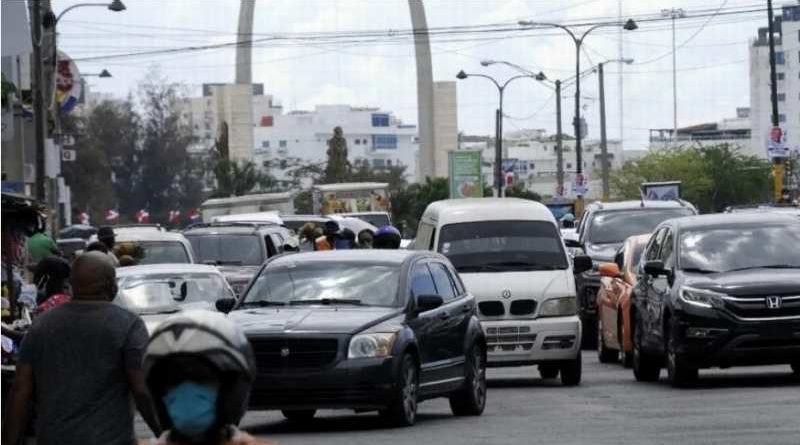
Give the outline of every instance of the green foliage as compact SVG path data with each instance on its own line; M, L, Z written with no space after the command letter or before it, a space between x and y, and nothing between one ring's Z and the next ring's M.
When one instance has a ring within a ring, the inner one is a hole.
M406 173L407 167L403 165L397 165L378 169L371 167L368 161L364 160L357 160L353 169L347 178L345 182L381 182L389 184L388 188L390 193L395 193L405 188L408 184L406 178Z
M327 153L328 159L322 179L322 183L337 183L346 182L350 175L351 166L347 158L348 152L346 139L344 138L342 129L338 126L334 128L334 133L332 138L327 141L328 147Z
M541 196L537 193L531 191L526 188L523 184L519 183L515 183L512 187L505 189L506 197L513 197L517 198L530 200L535 201L541 201Z
M682 197L696 205L703 212L718 212L730 205L748 204L762 202L768 199L771 188L770 167L768 163L755 157L743 155L736 148L726 144L712 146L662 150L654 152L635 162L626 165L611 177L612 192L619 197L627 199L639 199L641 182L682 181Z
M224 159L220 159L214 167L214 173L217 183L217 187L213 197L221 197L240 196L248 194L257 188L262 189L268 189L274 180L272 177L259 171L254 163L249 161L245 162L236 162Z
M2 74L2 84L0 87L0 94L2 98L2 107L5 108L8 106L8 99L10 95L16 93L17 89L14 83L11 82L6 79L5 74Z
M304 190L296 194L294 198L294 205L296 214L313 214L313 205L312 192L308 190Z
M397 192L392 195L392 207L395 225L405 228L409 237L415 232L420 218L426 207L433 202L449 198L449 182L448 178L440 177L435 178L427 178L424 184L412 184L406 188Z

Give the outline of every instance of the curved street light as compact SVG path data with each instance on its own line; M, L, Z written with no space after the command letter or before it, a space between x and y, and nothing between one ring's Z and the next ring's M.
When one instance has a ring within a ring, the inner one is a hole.
M577 166L576 171L577 174L582 174L583 166L581 144L580 93L580 78L581 74L580 65L580 51L584 40L593 30L603 27L621 27L625 30L632 31L638 29L638 26L633 19L629 19L625 22L607 23L602 23L594 25L588 28L579 36L569 27L564 25L554 23L540 22L529 20L522 20L517 23L524 27L532 27L537 26L558 28L564 30L572 39L574 43L576 52L576 57L575 82L576 86L575 99L575 114L573 123L575 134L575 145ZM576 200L576 216L582 214L583 210L583 197L579 195Z
M497 87L499 95L499 107L496 111L495 160L495 169L494 174L498 197L504 197L504 183L502 171L502 139L503 101L505 88L512 82L521 78L529 78L541 81L545 79L545 75L541 72L537 74L529 73L521 74L508 78L502 84L492 77L488 75L467 73L461 69L456 76L457 79L462 80L472 77L481 77L489 80Z
M127 9L123 2L120 0L114 0L109 3L79 3L71 6L67 8L63 11L56 17L55 21L56 25L64 15L71 10L76 8L83 7L107 7L110 11L115 12L119 12L123 11Z

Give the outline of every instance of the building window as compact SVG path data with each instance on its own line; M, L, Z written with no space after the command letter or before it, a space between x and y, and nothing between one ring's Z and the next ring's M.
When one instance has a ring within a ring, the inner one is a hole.
M373 167L376 168L383 168L385 165L385 161L382 159L373 159L372 162Z
M778 72L777 75L777 80L779 80L780 81L785 79L785 73L781 72Z
M372 138L373 139L372 144L374 149L397 149L397 135L373 135Z
M781 64L785 64L785 60L784 53L781 51L775 53L776 64L783 65Z
M372 126L375 127L388 127L389 125L389 115L387 114L372 114Z
M573 168L572 167L572 163L567 162L569 163L566 164L566 168L569 169Z
M264 140L261 145L263 149L264 148L266 149L270 148L270 141L268 140Z
M260 122L260 126L263 127L272 127L274 124L274 120L273 116L262 116Z
M279 143L279 148L286 148L287 146L287 141L285 140L280 140Z
M360 145L361 141L361 140L357 138L356 140L355 138L355 145Z
M779 122L786 122L786 115L784 114L779 114Z
M784 93L778 93L777 96L777 100L780 101L785 101L786 99L786 94Z

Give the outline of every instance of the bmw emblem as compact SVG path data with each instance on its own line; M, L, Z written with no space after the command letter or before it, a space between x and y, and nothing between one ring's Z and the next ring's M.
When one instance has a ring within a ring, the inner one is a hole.
M512 295L510 290L506 289L502 291L502 298L507 299L511 298Z

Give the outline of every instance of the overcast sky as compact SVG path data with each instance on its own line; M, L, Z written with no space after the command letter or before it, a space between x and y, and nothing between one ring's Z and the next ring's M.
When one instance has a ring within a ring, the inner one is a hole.
M341 42L331 45L295 40L258 43L253 52L253 79L288 110L312 109L315 104L350 104L356 106L377 106L394 112L407 123L416 123L416 82L412 39L371 38L366 42ZM69 12L59 24L59 46L74 59L235 41L239 0L124 0L128 10L116 14L103 8L81 8ZM679 126L710 122L734 116L736 107L749 106L748 41L756 35L757 27L766 25L766 13L746 14L677 20L677 44ZM515 72L502 66L480 67L481 59L507 60L547 74L550 79L570 77L574 72L574 46L566 34L554 29L508 33L484 33L450 34L432 39L434 80L454 80L459 69L506 78ZM671 30L668 22L641 23L639 30L624 33L624 57L635 58L635 64L624 68L624 132L626 149L642 148L647 142L648 128L672 128ZM406 0L256 0L254 38L291 33L373 31L408 30L411 26ZM426 9L429 27L446 27L497 24L512 26L520 19L573 23L606 20L617 16L617 0L427 0ZM184 83L198 96L201 83L234 81L235 47L207 51L122 59L78 61L79 70L90 73L106 68L115 76L110 79L90 78L91 89L124 97L154 64L172 80ZM555 129L555 100L551 89L523 78L507 88L505 131L527 128ZM491 134L494 130L494 109L497 105L497 90L485 79L469 79L458 83L458 120L460 130L470 134ZM648 0L623 0L623 15L640 15L674 7L698 14L716 10L760 8L766 3L761 0L678 0L671 2ZM587 38L581 66L617 58L617 30L599 29ZM606 69L608 137L618 138L619 128L617 64L609 64ZM584 112L589 125L590 140L599 137L596 74L583 80ZM568 90L563 104L565 132L570 123L574 103ZM52 0L56 13L80 0Z

